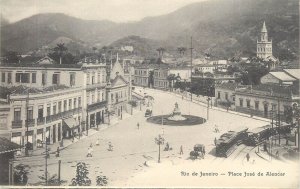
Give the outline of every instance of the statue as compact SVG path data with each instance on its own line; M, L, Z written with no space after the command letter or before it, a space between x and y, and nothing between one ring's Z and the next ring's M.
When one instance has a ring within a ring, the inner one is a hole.
M177 101L175 104L175 107L171 115L169 115L171 116L167 118L170 120L172 120L176 121L181 120L185 120L186 118L182 116L181 117L181 112L179 108Z

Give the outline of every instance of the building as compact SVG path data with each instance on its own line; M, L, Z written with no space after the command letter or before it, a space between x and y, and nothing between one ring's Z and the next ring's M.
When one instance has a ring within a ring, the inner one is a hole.
M151 80L151 76L152 77L154 76L150 74L153 74L154 66L146 64L145 65L141 64L143 65L135 66L134 69L134 85L144 87L153 87Z
M216 104L220 107L224 107L225 102L229 102L231 106L231 109L235 110L239 112L255 115L263 117L270 118L279 112L283 121L287 110L295 104L299 104L300 100L299 91L299 86L282 86L275 84L262 84L254 86L247 86L239 85L232 83L227 83L225 84L217 85L215 89L216 97Z
M274 72L270 72L261 78L261 83L264 84L270 84L287 85L299 85L300 75L300 69L283 69L283 71Z
M206 72L213 73L218 69L216 67L218 66L211 64L198 64L200 65L195 65L194 68L194 72L198 72L196 71L203 73L208 73Z
M119 118L122 119L123 115L123 113L128 111L128 102L131 98L130 97L130 91L131 93L130 86L130 81L127 81L124 77L125 73L117 57L115 64L114 62L111 72L110 70L110 80L107 86L107 90L108 110L110 113L110 115L115 115Z
M187 67L177 67L173 68L170 68L169 70L169 74L172 74L176 76L174 77L178 77L180 81L184 81L189 82L191 81L191 69Z
M268 60L269 58L273 58L272 49L272 40L269 40L268 35L268 33L265 22L264 22L260 33L260 37L257 41L257 57L258 57L264 60Z
M296 79L290 76L284 72L269 72L269 73L262 77L260 80L262 84L268 84L273 83L271 84L286 85L293 85L293 84L296 80Z
M282 86L274 85L262 84L255 86L248 86L240 87L235 90L235 105L236 111L246 113L263 117L270 118L275 114L279 112L283 117L290 106L291 108L294 103L299 104L300 100L299 95L299 86Z
M154 69L154 74L153 78L154 84L154 88L159 89L168 89L170 88L170 84L168 78L169 74L169 66L165 64L164 64Z
M2 103L6 103L4 113L1 113L1 120L6 123L10 140L22 146L28 142L33 149L42 146L41 142L46 141L51 144L60 141L64 138L77 137L81 135L82 131L86 131L90 128L104 123L105 113L107 104L106 97L106 66L98 60L92 60L86 58L77 64L68 65L66 64L57 64L52 60L47 57L37 62L29 64L9 64L0 66L1 80L1 93ZM5 119L5 110L10 112Z
M230 108L234 108L235 102L235 89L237 88L238 84L236 83L222 83L224 84L219 84L215 86L215 105L219 107L227 108L232 107Z

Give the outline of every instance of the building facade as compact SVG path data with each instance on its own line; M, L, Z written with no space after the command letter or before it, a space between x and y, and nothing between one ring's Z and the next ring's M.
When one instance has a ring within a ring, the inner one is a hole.
M6 120L8 130L11 140L23 146L28 142L35 148L41 146L41 141L46 141L51 144L62 140L62 138L79 137L83 131L85 131L92 127L98 126L104 122L107 105L106 94L106 66L98 60L85 59L77 64L68 65L58 64L48 58L45 58L40 61L30 64L9 64L0 66L1 78L1 88L8 93L2 93L1 99L6 102L9 107L9 113ZM3 118L1 113L1 120Z
M269 40L268 35L268 33L265 22L264 22L261 30L259 39L257 41L257 57L258 57L264 60L268 60L269 58L273 57L272 50L272 40Z

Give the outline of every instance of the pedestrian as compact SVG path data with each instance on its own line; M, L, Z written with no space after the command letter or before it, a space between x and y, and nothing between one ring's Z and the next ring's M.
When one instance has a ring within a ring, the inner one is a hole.
M139 129L139 125L140 126L138 122L137 124L137 129Z
M109 144L107 145L109 145L108 149L109 151L113 151L113 147L110 141Z
M183 153L183 146L181 144L180 149L180 155L184 154Z
M249 153L247 153L246 158L247 158L247 162L249 162L250 157Z
M59 157L60 155L60 148L58 147L57 146L56 157Z
M205 148L203 148L203 155L205 155Z
M93 144L91 142L90 145L91 149L93 146Z
M96 142L96 146L99 146L99 137Z
M87 157L92 157L92 153L93 149L90 147L89 146L88 151Z
M215 136L214 143L216 147L217 145L217 140Z
M276 153L276 157L279 157L279 151L277 149Z

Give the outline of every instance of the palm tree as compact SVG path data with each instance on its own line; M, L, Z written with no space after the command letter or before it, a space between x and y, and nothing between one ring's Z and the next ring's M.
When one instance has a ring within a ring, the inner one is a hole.
M165 48L161 47L157 49L158 53L159 53L159 57L162 57L164 52L165 52Z
M59 55L60 59L60 65L62 62L62 58L63 56L67 51L68 50L67 47L65 47L64 43L58 43L56 47L54 47L53 51L57 53Z

